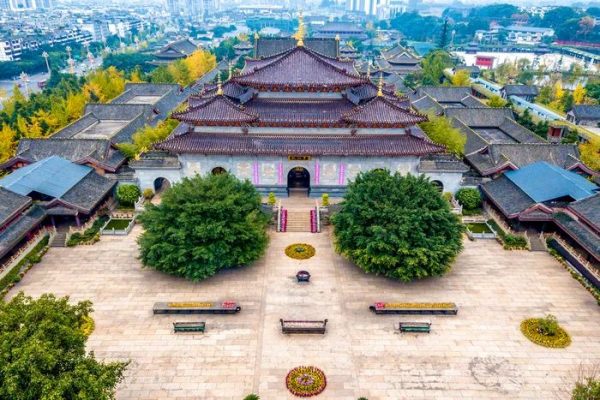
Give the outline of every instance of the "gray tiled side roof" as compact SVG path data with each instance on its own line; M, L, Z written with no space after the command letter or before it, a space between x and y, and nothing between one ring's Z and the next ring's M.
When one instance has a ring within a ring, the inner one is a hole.
M93 171L91 171L85 177L60 198L63 200L78 207L86 212L89 212L103 200L116 184L116 181L104 177L99 175Z
M503 88L507 95L508 96L514 95L515 96L537 96L539 93L539 89L534 85L505 85Z
M595 195L586 199L571 203L568 208L570 208L583 217L592 224L594 225L597 230L600 230L600 194Z
M25 214L20 217L5 230L0 233L0 257L2 257L12 250L16 244L24 238L26 234L37 227L42 222L46 215L45 210L35 205L25 212Z
M472 128L481 127L499 127L505 120L507 118L515 120L512 110L508 108L491 108L482 106L481 108L450 108L445 111L446 116L450 118L456 118L462 121L463 123Z
M567 169L572 166L578 161L579 153L576 145L562 144L534 143L521 143L517 144L493 144L489 145L485 153L478 153L468 154L466 157L470 164L481 173L499 166L508 161L519 168L538 161L545 161L563 168Z
M55 155L73 162L76 162L88 157L115 169L124 162L125 158L123 154L117 150L113 148L109 140L95 139L71 139L51 138L49 139L22 139L19 144L17 151L17 156L33 162L39 161L48 157Z
M588 119L595 120L600 119L600 105L574 105L571 111L575 116L576 118L581 119Z
M411 102L414 108L420 112L427 112L431 111L437 114L442 114L444 110L442 106L431 97L429 95L425 95L421 97L415 97L418 95L412 95Z
M435 86L424 86L417 89L417 93L420 95L426 94L430 96L434 99L439 102L461 102L461 100L471 94L471 87ZM483 106L480 102L479 107Z
M547 143L544 139L522 126L515 121L506 117L503 122L498 126L501 130L512 137L516 141L520 143Z
M0 227L4 225L8 220L12 218L31 203L31 198L17 194L0 186Z
M419 168L419 172L466 172L470 169L462 161L451 155L447 154L436 154L420 158Z
M130 165L133 169L143 169L166 168L180 168L181 165L177 156L176 155L172 155L167 152L157 151L153 151L144 154L140 159L131 162Z
M584 246L597 258L600 253L600 237L586 226L580 222L573 219L568 215L564 213L556 213L554 216L554 220L571 236Z
M141 104L126 104L111 103L107 104L87 104L85 108L85 114L91 113L97 118L101 120L134 120L138 115L143 114L145 118L151 119L153 112L153 108L151 105Z
M487 142L479 135L469 127L459 120L452 117L451 122L452 126L460 130L467 137L467 141L465 145L465 154L469 154L480 150L486 147L489 143Z
M506 217L519 213L535 204L535 201L533 200L524 192L511 181L503 175L492 181L482 184L481 188L487 197L493 201L493 203L497 205Z
M85 113L82 117L56 132L52 136L52 138L70 138L99 121L100 120L91 113Z

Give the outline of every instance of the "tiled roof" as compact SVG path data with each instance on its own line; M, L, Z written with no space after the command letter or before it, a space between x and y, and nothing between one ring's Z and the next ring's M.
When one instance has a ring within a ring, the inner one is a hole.
M190 132L155 145L157 149L177 153L265 155L302 155L359 156L405 156L412 155L419 156L434 153L439 153L445 151L443 147L409 134L399 135L337 136L300 137L284 135L270 136L221 135Z
M8 220L12 218L31 203L31 198L15 193L0 186L0 227L4 225Z
M344 116L344 120L350 123L358 126L379 127L388 127L386 128L411 126L421 122L427 121L427 117L423 115L414 113L408 110L403 108L382 96L377 96L366 104L356 107Z
M505 216L511 218L535 204L536 202L532 199L522 190L504 175L503 175L498 178L489 182L484 183L481 188L485 194L502 212Z
M574 105L570 112L574 114L576 118L581 119L600 120L600 105Z
M596 259L600 260L600 237L594 232L579 221L575 220L565 213L556 213L554 216L554 221L567 233L581 245L587 249Z
M25 214L19 217L9 225L9 227L0 233L0 257L4 256L14 248L25 236L29 232L36 228L42 222L46 215L45 211L40 207L34 205L33 207L29 208Z
M156 54L158 57L171 58L182 58L189 55L195 51L198 47L188 39L178 41L174 42L168 44L159 50Z
M267 38L259 37L257 44L257 52L256 57L259 58L269 57L275 55L288 51L296 47L296 39L292 38ZM337 56L338 48L338 43L335 39L304 38L304 46L313 51L322 55L333 58Z
M115 180L111 180L99 175L95 171L88 174L73 187L60 198L70 204L74 205L81 210L88 213L98 205L109 193L117 183Z
M245 71L239 76L233 78L233 82L261 89L283 91L338 91L365 83L364 79L341 68L339 62L329 60L301 46L297 46L282 56L276 57L273 61L258 68Z
M463 173L468 171L470 169L463 162L452 155L446 154L436 154L422 157L421 157L418 169L421 173L428 172L452 172Z
M93 139L71 139L52 138L48 139L22 139L19 144L15 157L4 164L0 166L0 168L9 166L20 160L26 161L30 163L36 162L52 156L57 156L76 163L95 163L113 172L125 162L125 157L119 150L115 149L109 140Z
M505 85L503 88L507 96L536 96L539 94L539 90L537 86L533 85Z
M221 95L216 95L201 103L197 103L189 109L180 113L174 113L172 117L181 121L191 123L207 126L249 124L258 120L258 116L249 112L243 110L242 107L235 104L225 96Z
M600 231L600 194L596 195L576 202L574 202L569 205L569 208L576 212L578 215L583 217L586 221L594 226L596 230Z
M353 108L353 104L344 99L336 100L309 100L305 101L293 100L285 100L257 99L247 103L246 110L251 113L259 116L260 125L273 126L297 126L301 127L336 126L346 126L342 121L342 116Z
M579 153L576 145L564 144L534 143L515 143L511 144L490 144L485 152L479 152L467 155L466 158L481 174L493 173L495 168L509 162L518 168L531 164L538 161L545 161L560 167L567 169L578 163Z

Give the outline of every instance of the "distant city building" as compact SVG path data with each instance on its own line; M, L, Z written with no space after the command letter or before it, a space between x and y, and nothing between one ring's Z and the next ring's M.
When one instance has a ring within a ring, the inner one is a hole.
M9 61L17 61L21 59L22 49L22 43L21 39L16 39L12 40L6 39L0 39L0 62Z
M369 16L378 16L378 12L383 8L387 6L389 0L347 0L347 9L350 11L361 12Z
M326 24L320 28L314 29L312 37L317 38L328 38L332 39L337 37L343 40L353 39L360 40L369 39L363 28L353 23L345 22L333 22Z
M49 9L53 7L53 0L0 0L0 9L7 9L14 12L23 11L30 11L38 9Z
M526 44L531 45L538 44L542 42L544 38L552 38L555 33L553 29L549 28L544 28L524 26L519 26L514 25L506 27L502 29L507 32L507 41L518 44Z

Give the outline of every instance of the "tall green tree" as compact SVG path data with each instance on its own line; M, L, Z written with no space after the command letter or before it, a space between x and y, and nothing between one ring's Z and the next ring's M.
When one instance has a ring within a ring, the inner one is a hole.
M423 75L422 82L423 85L440 85L444 76L444 70L452 66L453 65L449 54L445 51L441 50L437 50L427 55L421 62Z
M82 399L107 400L114 399L115 386L122 380L127 363L115 362L104 364L97 361L92 353L87 354L85 350L86 335L82 329L86 318L92 311L91 303L86 301L71 305L67 297L57 298L50 294L46 294L35 300L20 293L7 303L0 303L0 399L23 400L78 400Z
M139 218L145 229L139 240L142 261L146 266L195 281L204 279L213 275L223 269L247 265L257 260L265 251L268 241L266 230L269 218L261 210L261 197L249 181L241 181L229 174L187 177L164 193L160 205L150 205Z
M423 176L392 174L386 170L375 170L359 174L354 182L350 183L339 212L331 217L334 226L336 249L365 272L403 281L408 281L442 275L450 270L452 263L462 248L462 237L463 227L456 215L451 213L448 203L429 180Z
M436 143L447 147L448 151L458 156L464 155L464 149L467 141L466 136L458 129L453 126L448 118L442 116L438 116L433 113L429 113L428 117L428 121L424 122L419 125L431 140Z

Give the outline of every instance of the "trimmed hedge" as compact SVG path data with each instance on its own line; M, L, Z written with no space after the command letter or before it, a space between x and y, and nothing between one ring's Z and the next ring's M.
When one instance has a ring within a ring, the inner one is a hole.
M80 232L73 233L67 242L67 247L72 247L76 246L80 244L92 244L100 240L100 230L106 223L109 219L108 215L97 218L94 222L91 227L85 230L83 234L79 233Z
M0 280L0 299L2 299L13 286L20 281L26 271L32 267L35 264L40 262L47 249L49 241L49 235L46 235L35 247Z
M556 331L554 335L547 335L542 333L542 328L544 325L545 318L532 318L521 321L520 329L524 336L528 338L532 342L541 346L552 348L563 348L568 347L571 343L571 339L568 333L560 326L556 325Z
M497 239L503 246L505 250L519 250L528 249L528 244L526 240L523 236L514 235L506 232L492 219L487 221L497 234Z

